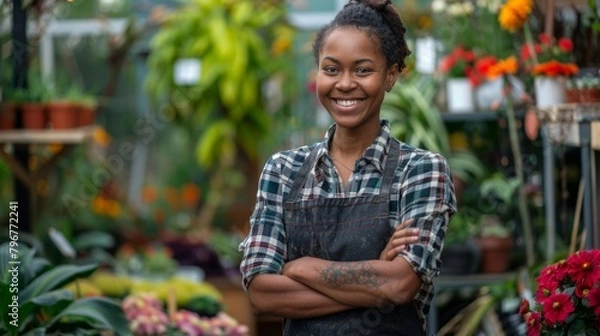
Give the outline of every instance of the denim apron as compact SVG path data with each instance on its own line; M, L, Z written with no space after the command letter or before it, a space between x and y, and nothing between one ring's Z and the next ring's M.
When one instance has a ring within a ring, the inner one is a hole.
M399 143L392 140L379 195L367 195L350 198L317 198L304 201L300 199L300 192L306 181L310 171L314 167L319 146L315 146L303 164L295 179L287 200L284 204L284 223L286 231L287 257L288 261L307 256L336 261L352 261L377 260L391 236L393 230L390 226L389 209L389 195L399 157ZM422 324L414 303L394 306L390 304L369 308L359 308L316 318L302 319L284 319L284 335L294 336L377 335L401 335L414 336L423 334Z

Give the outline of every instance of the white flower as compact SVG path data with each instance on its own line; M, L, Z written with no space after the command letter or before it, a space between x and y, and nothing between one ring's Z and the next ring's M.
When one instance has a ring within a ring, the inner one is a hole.
M433 0L431 6L433 12L437 13L442 12L444 11L446 7L446 3L445 0Z

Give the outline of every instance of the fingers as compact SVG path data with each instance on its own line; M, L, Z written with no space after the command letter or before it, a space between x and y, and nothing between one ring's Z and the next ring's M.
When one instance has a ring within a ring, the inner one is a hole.
M399 253L405 249L407 245L412 244L418 242L420 230L417 228L409 228L409 224L413 223L413 219L408 219L400 224L395 230L391 238L386 247L382 256L386 260L390 260L394 259L397 255Z

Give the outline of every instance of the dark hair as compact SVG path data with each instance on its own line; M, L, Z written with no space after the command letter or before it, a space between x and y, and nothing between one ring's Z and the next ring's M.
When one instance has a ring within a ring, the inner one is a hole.
M400 71L405 68L405 64L404 59L411 53L406 43L405 37L406 29L404 26L399 14L393 6L390 0L350 0L329 24L320 29L313 44L313 54L318 64L318 58L325 39L333 30L343 27L354 27L366 30L377 37L380 48L386 59L387 67L397 63Z

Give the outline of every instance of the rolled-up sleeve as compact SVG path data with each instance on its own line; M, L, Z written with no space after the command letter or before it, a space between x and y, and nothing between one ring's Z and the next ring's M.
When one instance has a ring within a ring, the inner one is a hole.
M240 270L242 275L242 284L246 290L253 278L260 274L279 274L283 267L286 248L285 243L285 233L282 220L283 213L281 188L281 165L277 163L277 156L275 155L268 160L260 176L257 194L257 200L252 214L250 218L250 227L249 234L240 245L240 250L243 254Z
M431 284L434 277L438 276L441 263L441 253L445 234L449 221L456 212L456 202L453 183L449 167L444 157L434 153L430 153L418 159L414 164L407 167L408 170L400 185L400 219L405 220L410 218L414 219L412 226L420 228L419 242L410 246L401 254L410 264L425 284Z

